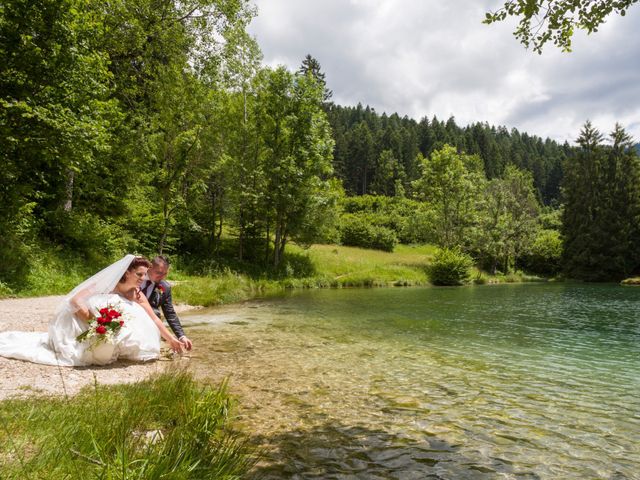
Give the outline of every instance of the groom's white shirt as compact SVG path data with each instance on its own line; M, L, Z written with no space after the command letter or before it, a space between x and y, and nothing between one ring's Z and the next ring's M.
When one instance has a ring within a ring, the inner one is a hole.
M146 297L149 298L155 287L155 282L154 282L147 278L146 281L148 284L144 291Z

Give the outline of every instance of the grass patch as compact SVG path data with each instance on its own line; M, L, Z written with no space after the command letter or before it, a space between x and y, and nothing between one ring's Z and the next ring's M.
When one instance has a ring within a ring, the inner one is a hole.
M332 288L424 285L429 284L426 269L436 248L429 245L413 246L399 245L393 253L382 251L332 245L314 245L307 250L295 245L288 245L286 256L281 267L278 271L269 270L259 273L248 271L237 273L226 267L221 271L209 270L206 276L187 274L183 271L172 271L170 277L178 282L173 291L176 302L207 306L240 301L288 289L303 288Z
M546 282L550 280L548 278L527 274L521 271L518 271L507 274L497 274L493 275L475 268L474 267L471 277L474 284L492 284L515 283L540 282Z
M220 274L205 277L184 275L176 276L170 275L177 281L177 285L171 290L177 302L193 305L210 306L243 301L281 288L278 282L266 280L255 280L241 274L228 271Z
M369 286L386 286L393 285L398 282L409 285L422 285L428 283L426 268L432 258L435 248L431 246L414 246L399 245L394 252L390 252L332 245L315 245L306 251L317 273L316 276L324 282L336 287Z
M88 259L79 254L75 254L71 252L61 251L51 248L41 248L33 251L30 260L27 273L18 285L10 285L6 283L0 282L0 298L13 296L24 297L48 295L66 294L84 280L106 266L110 262L118 259Z
M136 384L86 387L74 398L40 397L23 400L6 400L0 403L0 468L2 479L83 479L91 478L116 479L200 479L205 478L236 479L246 474L253 464L253 456L244 439L230 429L231 402L224 383L218 387L197 383L188 372L178 371L156 376Z

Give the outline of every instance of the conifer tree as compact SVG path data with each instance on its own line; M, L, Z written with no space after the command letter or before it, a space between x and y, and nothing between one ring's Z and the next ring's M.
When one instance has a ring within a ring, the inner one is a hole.
M566 161L563 185L564 203L562 232L564 239L563 259L566 272L571 277L592 281L619 280L637 268L640 259L636 240L640 226L640 164L630 138L618 124L611 136L613 144L610 148L602 145L603 137L588 121L583 128L577 141L580 147L576 156Z
M600 172L603 153L601 143L603 138L602 134L587 120L577 140L579 147L577 154L566 162L563 193L564 197L564 206L562 228L564 239L564 263L567 274L577 278L590 278L592 272L596 270L598 262L596 257L599 245L595 245L593 236L597 210L598 201L595 197L597 193L597 180Z
M325 73L321 71L321 66L317 59L307 53L297 73L304 75L309 74L319 83L323 86L323 101L328 102L332 96L333 92L327 88L326 84Z

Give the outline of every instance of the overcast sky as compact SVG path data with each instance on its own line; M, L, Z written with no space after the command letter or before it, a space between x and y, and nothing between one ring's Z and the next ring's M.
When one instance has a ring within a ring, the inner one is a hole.
M587 36L580 32L574 36L573 53L563 53L550 44L541 55L524 49L511 34L515 22L487 26L481 23L486 10L500 8L501 0L254 0L259 12L249 29L256 38L264 54L264 63L273 66L283 64L296 71L306 54L311 54L320 62L335 103L344 105L369 104L379 112L396 113L417 119L435 115L442 120L454 116L459 126L481 121L563 141L574 141L585 119L589 119L604 133L610 132L617 120L640 142L640 5L633 6L625 17L611 17L598 33Z

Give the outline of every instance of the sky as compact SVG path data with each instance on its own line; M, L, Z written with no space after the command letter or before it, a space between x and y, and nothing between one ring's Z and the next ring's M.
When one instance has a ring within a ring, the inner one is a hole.
M640 3L630 8L625 17L611 16L598 32L590 35L578 32L574 36L572 53L564 53L552 45L546 46L542 55L526 49L512 35L516 20L490 25L481 24L486 11L499 9L502 0L253 0L259 12L248 29L261 46L265 64L272 66L283 65L297 71L305 55L310 54L319 61L336 104L344 105L370 104L377 112L397 113L416 119L437 116L441 121L453 116L460 127L477 122L501 125L534 135L572 143L587 118L603 133L609 133L617 121L640 142Z

